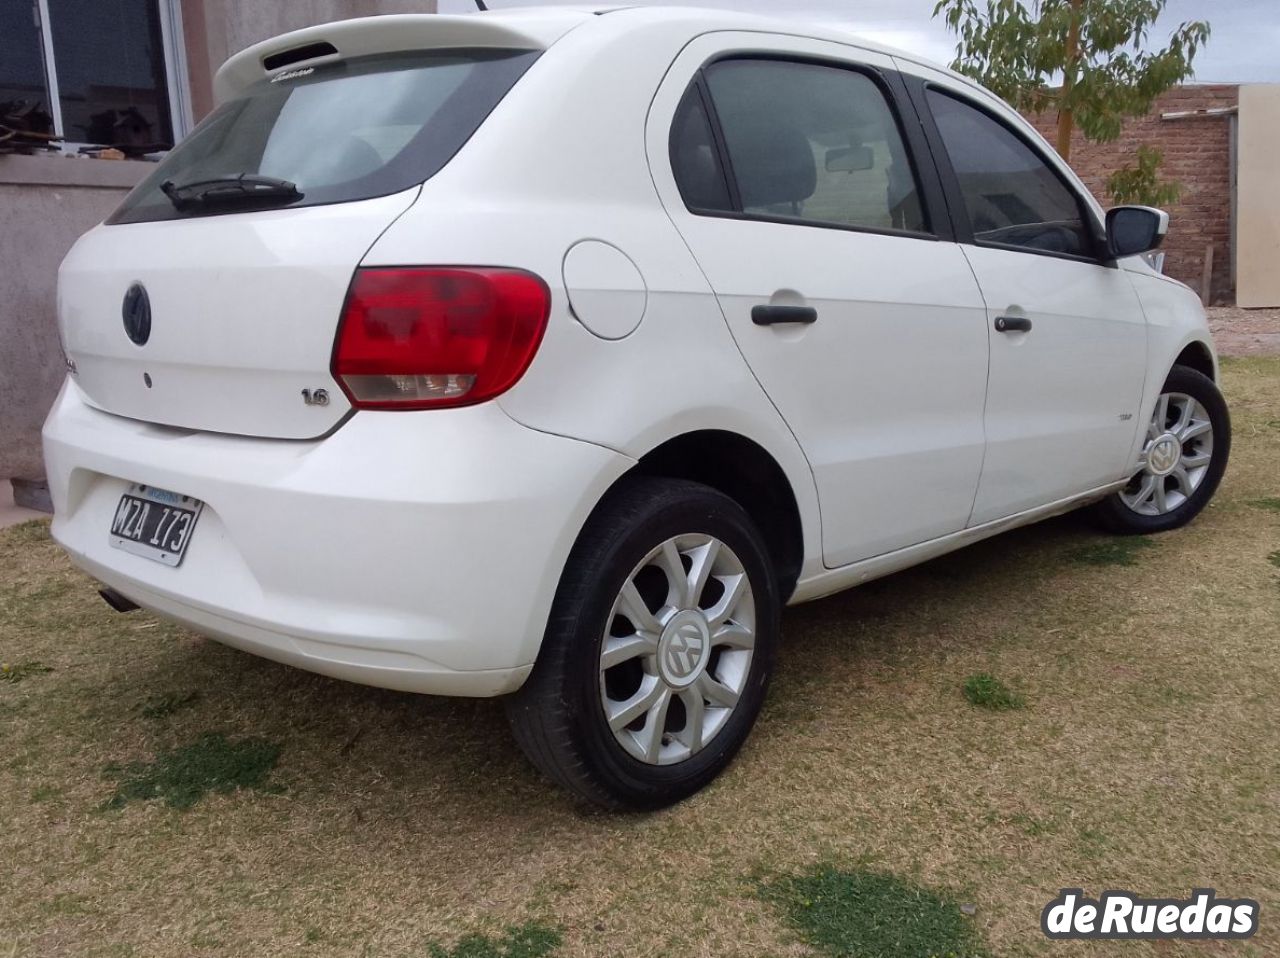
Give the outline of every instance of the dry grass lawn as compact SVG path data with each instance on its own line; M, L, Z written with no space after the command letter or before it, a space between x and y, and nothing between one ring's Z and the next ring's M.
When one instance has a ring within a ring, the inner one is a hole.
M0 724L0 956L424 956L465 936L532 922L560 931L559 956L796 956L810 953L760 887L821 865L891 874L977 906L974 929L993 955L1280 955L1280 394L1280 358L1228 361L1224 375L1236 422L1236 455L1216 504L1192 527L1131 548L1096 535L1071 517L1027 529L786 615L780 670L764 716L739 761L715 786L676 809L642 818L585 813L537 777L511 744L498 703L419 698L330 681L238 653L141 614L114 615L50 542L42 521L0 532ZM1181 898L1194 886L1261 901L1261 933L1246 944L1049 944L1039 933L1040 910L1063 886ZM149 772L214 759L229 763L240 784L170 802ZM1007 685L1023 707L983 710L965 698L965 680L984 673Z

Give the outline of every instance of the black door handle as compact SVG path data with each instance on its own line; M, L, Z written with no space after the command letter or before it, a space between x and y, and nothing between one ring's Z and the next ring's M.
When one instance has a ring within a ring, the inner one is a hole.
M795 323L804 324L811 324L817 321L818 315L816 308L804 306L770 305L757 305L752 308L751 317L754 324L761 326Z
M1004 333L1019 332L1029 332L1032 328L1032 322L1029 318L1023 317L1013 317L1001 316L996 319L994 325L996 331Z

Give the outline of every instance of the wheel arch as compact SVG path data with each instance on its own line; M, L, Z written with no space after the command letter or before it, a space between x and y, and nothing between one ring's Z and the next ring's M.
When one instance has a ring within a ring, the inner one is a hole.
M758 443L736 432L714 429L706 429L685 433L662 442L640 457L636 465L618 481L637 475L691 480L709 486L735 500L755 522L764 539L778 577L779 590L784 602L789 599L799 578L804 560L804 530L798 501L786 472L774 456Z
M1175 366L1180 365L1196 370L1214 382L1218 382L1218 373L1217 366L1212 349L1205 343L1199 340L1193 340L1184 346L1173 362Z

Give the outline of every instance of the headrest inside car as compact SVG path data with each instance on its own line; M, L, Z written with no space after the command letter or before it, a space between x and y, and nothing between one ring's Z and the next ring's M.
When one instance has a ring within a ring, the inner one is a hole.
M741 117L725 125L725 137L741 194L743 207L747 209L785 203L799 203L813 195L817 184L817 168L814 150L808 138L794 126Z

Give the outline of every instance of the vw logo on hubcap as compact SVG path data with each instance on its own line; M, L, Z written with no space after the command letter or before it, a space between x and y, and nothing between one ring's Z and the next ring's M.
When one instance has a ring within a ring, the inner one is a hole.
M133 283L126 292L122 306L122 315L125 332L131 341L137 345L142 346L148 341L151 330L151 312L148 294L140 283Z
M703 672L708 661L711 645L709 628L704 615L698 610L685 610L675 614L664 628L659 647L658 663L663 680L671 687L680 688L692 684Z
M1158 476L1168 475L1176 468L1181 458L1181 444L1177 438L1171 434L1167 434L1154 441L1148 456L1149 471Z
M680 628L667 647L667 669L672 676L683 678L693 673L700 661L703 645L702 639L696 627L691 624L685 624Z

